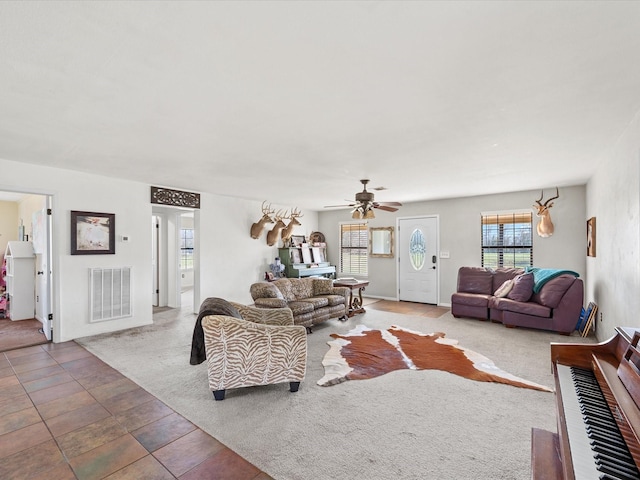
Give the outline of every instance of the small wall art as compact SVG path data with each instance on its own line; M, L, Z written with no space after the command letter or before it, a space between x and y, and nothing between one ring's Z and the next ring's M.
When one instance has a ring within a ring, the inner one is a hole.
M71 211L71 255L115 254L115 214L77 211Z
M305 243L305 237L303 236L292 235L291 238L291 246L294 247L298 247L303 246L301 245Z
M592 216L587 222L587 256L596 257L596 218Z

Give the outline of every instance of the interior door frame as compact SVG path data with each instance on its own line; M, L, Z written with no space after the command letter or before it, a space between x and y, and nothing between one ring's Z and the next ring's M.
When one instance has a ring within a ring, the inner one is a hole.
M58 264L59 260L55 250L56 228L56 223L54 220L57 213L57 206L58 200L55 192L45 190L29 188L17 188L0 184L0 191L28 195L35 195L45 197L46 208L50 208L52 213L48 215L49 229L47 237L47 249L50 255L48 268L50 273L48 276L49 282L48 288L49 304L49 309L52 315L50 323L50 336L45 334L48 339L54 343L61 342L59 323L60 316L59 299L59 281L60 283Z
M187 305L181 305L181 283L179 263L179 248L180 242L179 237L181 225L181 214L193 210L194 214L194 260L193 311L197 312L199 308L200 293L199 238L199 210L168 206L153 206L152 211L152 216L157 216L160 223L160 230L158 238L158 254L157 258L158 282L158 306L168 306L172 308L181 308Z
M420 219L429 218L435 218L436 222L436 255L437 259L436 278L436 305L441 306L440 297L440 283L441 278L440 273L441 270L440 265L440 229L439 214L429 214L427 215L412 215L404 217L396 217L395 226L396 233L395 236L396 240L394 244L396 252L396 291L395 293L396 301L400 301L400 257L405 253L401 250L405 247L400 242L400 232L399 227L402 220Z

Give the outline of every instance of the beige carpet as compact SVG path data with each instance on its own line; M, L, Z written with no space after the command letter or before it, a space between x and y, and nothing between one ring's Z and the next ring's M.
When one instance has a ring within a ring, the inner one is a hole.
M276 479L326 479L385 480L389 479L524 480L530 478L530 438L532 426L555 431L556 421L554 394L492 383L476 382L441 371L397 371L372 379L326 387L315 385L324 373L321 361L327 351L331 333L344 334L360 323L379 329L396 325L424 332L442 331L468 348L491 358L499 368L542 385L554 386L549 361L549 341L592 343L592 340L521 329L508 329L501 325L469 319L455 319L448 313L436 319L370 310L343 323L333 319L316 327L308 339L309 346L307 376L298 393L290 393L285 384L230 390L224 402L215 402L208 388L206 365L189 366L189 357L194 315L159 317L156 325L123 332L81 339L79 343L138 383L154 395Z

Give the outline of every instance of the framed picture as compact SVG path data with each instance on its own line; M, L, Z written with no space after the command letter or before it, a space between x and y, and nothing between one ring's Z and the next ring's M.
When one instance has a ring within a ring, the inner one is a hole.
M298 236L292 235L291 238L291 244L292 248L294 246L298 247L305 243L305 237L303 236Z
M592 216L587 222L587 256L596 257L596 218Z
M71 255L115 254L115 214L89 212L75 211L71 211Z
M301 263L301 253L299 249L295 248L291 250L291 262L295 264Z

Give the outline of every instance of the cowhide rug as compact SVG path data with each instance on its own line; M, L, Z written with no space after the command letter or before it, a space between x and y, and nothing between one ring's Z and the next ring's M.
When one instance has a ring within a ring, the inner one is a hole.
M417 370L434 369L446 371L475 381L494 382L543 391L552 392L550 388L519 378L500 369L489 359L482 355L458 345L458 340L444 338L446 334L439 332L427 334L405 329L394 325L389 330L372 330L362 324L344 335L330 334L335 340L327 342L331 348L322 361L326 375L316 383L322 386L329 386L349 380L366 379L373 378L400 369L408 369Z

